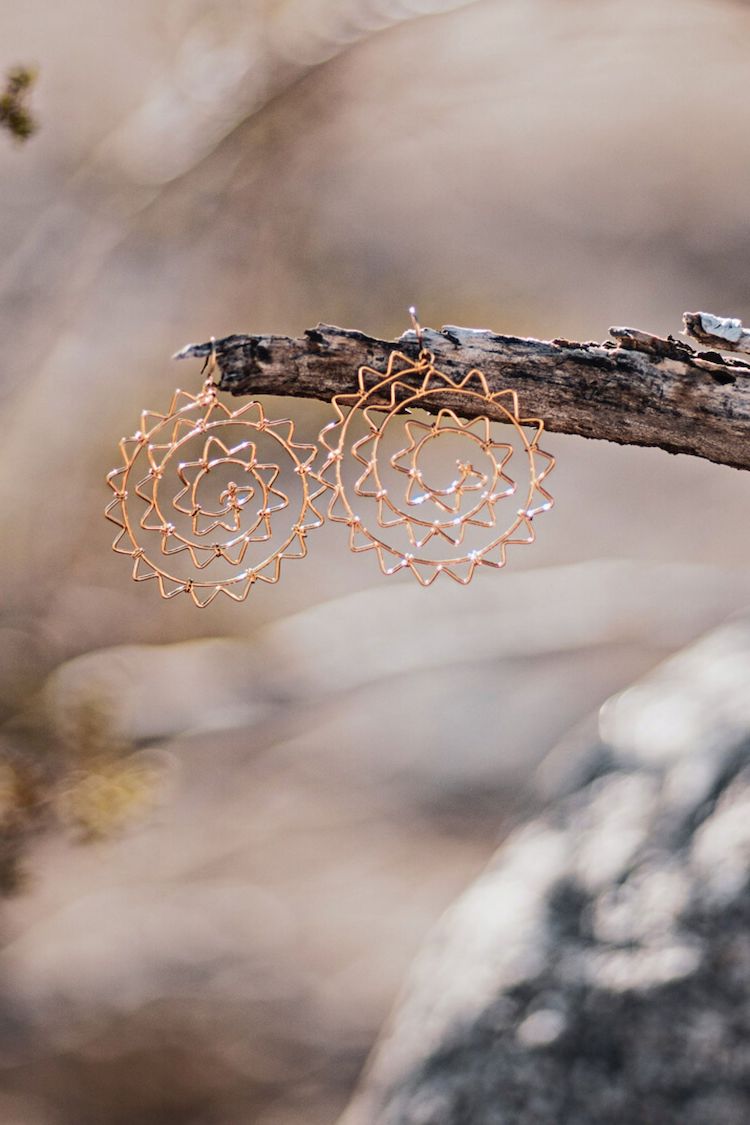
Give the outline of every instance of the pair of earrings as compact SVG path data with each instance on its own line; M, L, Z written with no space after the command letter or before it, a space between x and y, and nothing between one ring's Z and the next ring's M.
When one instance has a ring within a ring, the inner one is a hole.
M283 561L307 556L307 534L324 523L319 501L329 492L328 518L349 526L349 547L354 553L374 551L384 575L408 570L426 587L442 573L466 586L479 566L504 567L508 545L534 542L533 518L554 504L543 483L554 466L554 458L539 447L544 422L521 417L516 391L490 392L486 377L476 368L457 381L435 368L434 355L422 346L422 331L411 311L420 349L416 361L394 350L383 373L363 365L358 371L358 391L333 398L336 418L320 432L323 464L316 468L321 452L315 445L296 442L294 423L289 419L269 420L259 402L253 400L232 411L219 400L212 353L203 387L197 395L177 390L166 413L142 412L140 430L119 442L124 464L107 475L114 496L104 514L119 528L112 549L133 559L132 578L137 581L155 580L164 599L187 593L198 607L206 606L222 593L241 603L257 582L277 583ZM512 474L514 458L525 461L523 506L511 503L520 486ZM492 427L505 422L501 436Z

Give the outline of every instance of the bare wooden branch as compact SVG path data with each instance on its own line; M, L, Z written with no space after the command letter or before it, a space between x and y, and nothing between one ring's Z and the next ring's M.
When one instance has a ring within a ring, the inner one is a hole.
M723 357L716 351L696 352L688 343L669 337L665 339L631 328L611 328L612 341L579 343L559 339L548 341L495 334L489 331L447 326L438 331L424 329L424 346L434 353L437 367L454 378L477 366L484 372L493 391L511 387L518 391L524 415L543 418L549 430L625 444L658 447L672 453L684 453L741 469L750 469L750 362ZM419 350L413 330L396 341L382 341L356 331L321 324L298 338L270 335L235 335L214 341L221 389L236 395L263 394L327 399L357 390L357 369L364 364L384 371L390 353L396 349L414 358ZM211 353L211 342L184 347L175 358L205 358ZM450 403L436 401L435 409Z

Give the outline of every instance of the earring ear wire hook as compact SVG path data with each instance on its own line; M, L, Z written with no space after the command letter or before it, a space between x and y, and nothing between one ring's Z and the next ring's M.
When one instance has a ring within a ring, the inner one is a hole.
M214 336L210 336L210 340L211 350L205 361L201 371L201 375L205 374L204 391L211 391L215 392L218 388L218 384L214 383L213 376L217 366L216 349L216 340Z
M417 310L415 306L410 306L408 310L414 332L416 333L417 342L420 352L424 350L423 345L423 330L418 318Z

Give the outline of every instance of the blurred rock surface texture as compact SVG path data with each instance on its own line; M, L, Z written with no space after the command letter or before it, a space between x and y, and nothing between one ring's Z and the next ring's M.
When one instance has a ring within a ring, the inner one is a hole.
M744 618L715 632L612 700L602 709L598 737L576 755L553 756L540 773L542 784L556 795L545 814L512 834L486 872L447 915L416 965L411 984L360 1093L343 1120L344 1125L602 1125L744 1125L750 1118L750 878L750 622Z

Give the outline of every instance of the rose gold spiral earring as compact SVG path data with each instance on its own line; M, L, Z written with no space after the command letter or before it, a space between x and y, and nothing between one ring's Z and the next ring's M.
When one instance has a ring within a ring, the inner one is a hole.
M112 549L133 559L132 578L137 581L155 580L162 598L188 594L196 606L205 607L221 594L243 602L256 582L277 583L283 560L306 557L306 534L324 521L313 503L324 487L312 465L318 449L294 441L294 423L289 419L268 420L260 403L254 400L233 411L219 401L213 378L217 360L212 350L203 387L196 396L177 389L166 414L142 411L140 430L119 442L124 465L108 473L107 482L115 494L104 514L119 529ZM281 454L287 462L285 474L275 460Z
M320 475L332 493L328 517L349 527L349 542L352 552L374 551L385 575L408 569L423 586L430 586L441 573L466 586L479 566L504 567L508 546L534 542L533 519L553 506L553 500L543 484L556 461L538 445L545 427L540 419L522 417L515 390L490 391L486 376L475 368L457 381L435 367L433 354L423 347L423 334L414 309L409 309L420 351L416 362L400 352L390 353L385 374L365 365L358 370L358 392L334 397L336 420L324 428L319 438L328 455ZM524 478L521 506L515 466L521 462Z

